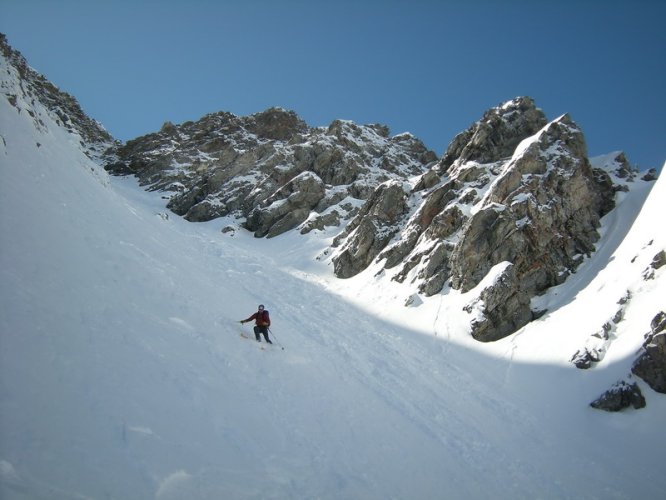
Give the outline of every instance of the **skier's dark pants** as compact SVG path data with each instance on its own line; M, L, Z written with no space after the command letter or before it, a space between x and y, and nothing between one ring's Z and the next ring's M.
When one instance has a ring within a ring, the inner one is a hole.
M256 338L257 341L260 341L260 333L263 334L264 338L265 338L266 342L271 343L268 336L268 327L264 326L254 326L254 331Z

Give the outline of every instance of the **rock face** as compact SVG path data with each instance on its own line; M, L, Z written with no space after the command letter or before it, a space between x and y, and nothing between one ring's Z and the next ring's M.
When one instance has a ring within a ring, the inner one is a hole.
M503 262L512 264L504 276L483 293L486 300L483 320L473 323L473 335L480 340L496 340L514 331L530 321L529 299L564 281L594 249L600 218L614 207L614 195L623 180L635 175L624 158L625 167L611 173L590 165L582 132L567 114L549 122L530 98L521 97L490 110L476 123L455 138L439 163L415 182L397 217L383 221L381 228L362 224L366 212L359 213L350 226L355 232L347 231L334 241L333 263L337 277L350 277L372 264L400 282L410 281L417 284L419 292L429 296L438 293L447 284L464 292L471 291L496 266ZM391 238L374 238L378 232ZM372 240L372 245L358 243Z
M26 112L31 116L37 130L45 130L45 125L32 106L22 106L21 102L30 103L34 100L40 101L57 124L61 126L72 134L79 136L79 143L87 155L94 158L99 157L114 144L113 139L99 123L89 118L82 110L76 99L72 96L60 90L43 76L29 67L27 62L23 56L9 45L5 35L0 32L0 50L10 66L2 69L8 72L17 72L20 85L14 85L10 82L17 81L10 78L2 86L2 94L19 113Z
M593 171L586 157L585 143L581 132L566 115L544 127L541 131L521 144L521 149L505 164L480 203L479 210L471 216L451 257L453 286L466 291L474 287L492 266L502 261L513 262L523 289L531 294L542 292L547 288L562 282L562 277L576 268L578 256L593 251L600 217L613 207L613 192L611 183L605 173Z
M311 172L304 172L293 179L279 189L266 200L266 208L256 208L250 213L245 226L255 228L255 235L259 237L265 236L272 237L294 228L307 219L310 213L325 196L325 186L322 180L315 174Z
M345 241L344 245L334 261L336 276L343 278L351 277L365 268L394 235L396 231L396 222L405 212L407 208L406 201L407 196L401 184L394 181L390 181L379 186L355 218L335 241Z
M662 311L654 317L651 323L651 332L648 334L641 353L634 363L631 371L636 375L640 377L654 390L661 393L666 393L666 313Z
M115 159L106 168L116 174L133 174L150 189L171 192L168 208L192 221L203 221L227 215L245 218L245 227L259 237L271 237L300 226L304 232L331 224L337 224L353 215L363 201L369 198L377 185L388 180L400 180L423 173L438 158L418 140L407 133L391 137L387 128L380 125L359 126L351 122L336 120L327 128L310 128L294 113L277 107L248 117L239 117L225 112L209 114L197 121L175 125L167 122L159 132L138 138L119 148Z

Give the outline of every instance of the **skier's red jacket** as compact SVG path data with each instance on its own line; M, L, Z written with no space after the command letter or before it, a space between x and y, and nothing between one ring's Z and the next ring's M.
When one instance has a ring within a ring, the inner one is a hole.
M254 320L257 326L263 326L270 327L270 320L269 313L266 309L262 311L259 311L255 313L247 319L243 320L243 322L248 322Z

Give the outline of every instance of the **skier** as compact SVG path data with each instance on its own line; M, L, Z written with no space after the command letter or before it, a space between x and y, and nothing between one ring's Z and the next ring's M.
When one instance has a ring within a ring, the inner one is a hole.
M270 325L270 321L269 312L265 309L264 305L259 305L257 312L252 315L248 318L240 321L241 324L243 324L250 321L255 320L254 332L256 337L256 341L260 342L260 334L264 334L263 335L267 343L272 344L272 342L269 338L268 333L268 329Z

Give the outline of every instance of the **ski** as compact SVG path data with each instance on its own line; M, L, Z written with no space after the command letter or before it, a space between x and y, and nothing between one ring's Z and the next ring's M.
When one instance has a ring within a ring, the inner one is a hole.
M270 345L272 350L273 349L277 349L277 347L284 351L284 347L278 343L277 346L275 341L271 343L265 343L263 346L260 342L256 342L261 345L259 345L260 349L265 350L269 349L268 348L264 346L266 345ZM239 335L243 338L247 340L252 340L257 341L251 337L247 334L243 332L242 331Z
M257 342L257 341L246 334L241 332L240 335L241 338L251 341L255 342L260 345L257 346L257 347L262 350L267 350L267 348L259 342Z

